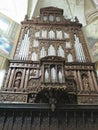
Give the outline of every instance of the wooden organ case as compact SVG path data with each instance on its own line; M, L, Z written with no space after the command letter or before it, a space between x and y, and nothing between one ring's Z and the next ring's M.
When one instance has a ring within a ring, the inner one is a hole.
M42 109L46 111L46 107L50 111L51 109L52 116L46 113L46 115L42 115L41 111L40 114L34 118L33 123L37 119L37 123L41 125L40 123L44 124L44 125L48 123L48 125L41 128L46 130L51 129L55 130L59 121L59 129L62 130L66 127L69 130L68 126L70 123L74 124L75 130L76 130L76 124L83 123L83 121L89 124L89 121L84 119L90 113L89 120L93 116L95 116L93 112L86 113L82 110L80 113L80 111L76 114L78 108L74 106L79 106L79 109L85 105L98 105L98 89L97 80L96 76L94 63L92 63L82 30L82 26L79 22L77 18L73 21L64 18L63 14L63 10L58 8L52 7L40 8L40 14L37 18L33 18L30 20L26 17L24 21L22 22L22 26L17 46L15 53L14 59L9 61L9 68L5 80L4 85L0 92L0 102L7 103L12 104L16 104L21 103L26 109L25 105L29 105L28 108L29 110L30 105L35 105L37 109ZM69 117L67 112L65 112L64 106L66 106L66 109L70 109L69 106L73 105L75 110L69 113ZM60 126L60 120L55 120L58 118L62 118L66 123ZM57 109L61 109L61 115L56 116L55 111L59 110ZM73 119L76 117L78 117L79 122ZM40 129L36 124L36 130ZM64 108L64 117L62 112ZM21 114L21 118L24 116ZM22 119L19 118L22 123ZM49 119L51 124L49 125ZM31 112L28 116L30 117ZM40 119L45 116L42 120ZM86 109L90 107L86 107ZM37 115L38 113L34 114ZM96 121L97 123L97 116ZM34 109L35 112L35 106Z

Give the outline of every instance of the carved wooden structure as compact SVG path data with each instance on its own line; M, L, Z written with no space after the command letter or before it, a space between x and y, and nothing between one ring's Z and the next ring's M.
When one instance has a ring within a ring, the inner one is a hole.
M1 122L3 122L2 126L4 130L7 124L3 120L9 120L7 123L12 120L12 126L9 126L13 129L11 130L16 129L17 122L20 122L20 126L17 129L33 129L37 130L39 129L46 130L50 129L57 130L57 128L60 130L67 129L69 130L73 127L75 130L80 128L79 125L81 125L82 130L92 125L93 129L93 122L95 122L95 129L98 121L97 117L95 113L98 113L97 108L94 114L94 109L95 104L98 104L98 88L95 70L94 64L92 63L82 30L82 25L78 21L76 17L74 21L72 21L64 18L62 9L50 7L40 9L40 16L31 20L27 19L27 18L22 22L22 26L16 50L15 54L14 59L9 61L9 68L5 80L4 86L0 93L0 101L4 103L10 102L9 107L12 105L10 109L13 113L8 112L6 116L4 115L5 111L3 111L1 115L2 119L0 118ZM25 115L25 110L18 115L18 113L14 111L14 107L18 109L24 108L26 107L27 115ZM88 107L92 104L92 110ZM78 114L76 112L79 106ZM90 112L86 112L88 108ZM60 119L64 119L63 123ZM19 104L22 104L21 108ZM28 121L28 127L26 125ZM32 111L29 109L32 108ZM17 104L17 106L13 105Z

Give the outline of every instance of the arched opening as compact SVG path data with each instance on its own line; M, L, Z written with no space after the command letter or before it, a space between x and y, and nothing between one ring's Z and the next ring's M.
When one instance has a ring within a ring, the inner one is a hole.
M71 53L70 52L67 56L68 62L73 62L73 58Z
M36 52L33 52L32 55L31 60L33 61L37 61L37 56Z
M47 56L46 55L45 47L42 47L40 53L40 58Z
M56 54L55 47L54 49L53 45L50 45L49 49L48 47L48 56L55 56Z
M64 51L61 45L60 47L59 45L57 53L58 55L59 56L64 57Z

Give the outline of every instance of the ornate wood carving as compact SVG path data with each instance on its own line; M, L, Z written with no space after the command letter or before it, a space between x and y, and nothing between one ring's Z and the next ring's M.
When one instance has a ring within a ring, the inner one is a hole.
M4 87L0 90L5 91L6 102L8 98L8 100L12 100L13 94L8 97L8 93L12 92L16 92L27 93L28 97L28 101L26 102L30 102L34 103L38 94L45 89L46 89L50 90L54 88L55 92L58 90L66 91L70 96L70 93L78 95L77 96L77 100L80 94L82 96L81 101L79 97L79 99L77 103L82 103L82 97L85 104L86 102L84 96L90 94L93 99L94 94L98 95L98 88L94 65L91 61L91 59L84 38L82 30L82 26L76 17L74 22L68 19L65 19L63 15L63 11L64 10L53 7L48 7L46 8L42 8L40 11L40 15L36 18L32 18L30 21L27 17L22 23L21 22L22 26L17 46L15 54L14 60L8 61L10 62L9 67L4 86ZM16 93L14 100L18 102L18 100L22 102L22 98L20 93L19 95L20 99L18 98ZM90 102L90 99L88 99L88 102ZM2 103L4 101L2 98ZM53 105L52 103L49 104ZM2 97L2 93L1 96Z

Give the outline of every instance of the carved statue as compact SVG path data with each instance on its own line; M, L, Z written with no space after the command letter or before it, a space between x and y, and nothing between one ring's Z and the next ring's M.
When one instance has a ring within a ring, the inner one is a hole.
M87 76L83 76L83 80L82 78L83 84L85 91L88 91L89 83Z

